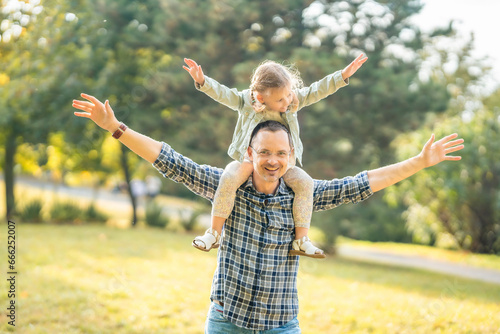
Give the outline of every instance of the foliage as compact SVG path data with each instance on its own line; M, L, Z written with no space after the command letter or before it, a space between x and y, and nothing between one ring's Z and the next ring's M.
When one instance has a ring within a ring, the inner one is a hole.
M43 201L39 198L37 199L33 199L30 201L24 204L23 208L21 209L19 214L22 221L25 222L42 222L42 215Z
M95 204L93 202L85 209L84 214L84 216L86 221L95 222L99 222L104 223L109 219L108 215L96 208Z
M149 201L146 205L145 216L146 224L153 227L164 228L169 224L170 220L167 216L163 214L163 209L161 205L154 201Z
M427 130L400 137L396 143L399 147L398 153L401 157L415 153L413 148L419 143L425 142L430 135L430 129L433 129L438 138L446 133L457 132L465 141L465 148L460 154L463 158L460 163L439 165L421 172L388 192L388 200L393 201L401 198L408 207L405 213L408 223L408 227L413 233L416 241L429 244L451 239L452 245L475 252L500 254L500 162L490 157L500 156L500 148L497 144L500 140L500 111L497 106L492 109L486 106L470 114L465 112L462 115L446 119L434 119Z
M77 223L82 222L85 218L85 214L81 207L77 203L70 201L57 201L52 204L50 211L50 218L52 222L59 223Z
M208 75L231 87L247 88L252 70L265 59L296 63L307 85L345 66L361 52L365 52L370 59L351 79L348 87L300 112L301 134L305 149L303 166L313 178L335 178L396 161L391 143L399 134L419 129L430 114L458 115L456 104L466 103L475 92L471 89L484 73L471 56L473 38L461 50L447 47L458 39L452 26L426 34L411 23L411 18L421 10L422 2L410 0L368 1L349 0L303 1L239 1L229 4L218 1L112 1L93 0L75 1L49 0L34 6L23 5L10 14L2 5L2 18L22 28L14 43L1 43L0 94L0 140L7 192L7 208L13 208L14 161L29 163L15 155L19 145L31 145L19 154L38 148L48 151L38 155L41 164L62 177L69 172L95 172L95 185L101 185L110 174L122 172L128 183L139 168L139 159L125 148L110 147L109 136L89 121L73 117L68 104L85 91L102 100L109 99L119 119L135 130L171 144L176 150L198 162L222 167L230 161L226 153L236 123L237 115L194 89L192 80L182 68L182 58L189 57L197 60ZM318 219L329 223L322 225L328 235L344 234L356 238L408 241L400 213L405 209L402 201L391 207L376 196L361 207L343 207L321 215ZM195 196L179 184L168 182L163 189L171 195ZM24 26L19 20L24 12L34 19ZM136 222L135 199L131 197Z
M197 226L199 217L203 214L205 214L211 212L205 208L197 208L186 214L181 213L180 216L180 223L183 228L187 231L193 231L196 227Z

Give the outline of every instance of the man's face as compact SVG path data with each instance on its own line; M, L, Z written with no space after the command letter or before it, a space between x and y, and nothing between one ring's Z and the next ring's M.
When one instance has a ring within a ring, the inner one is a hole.
M288 135L285 131L281 130L275 132L260 130L255 136L248 152L250 158L253 162L254 172L254 181L256 189L263 192L268 192L263 189L259 189L259 187L277 187L280 178L286 173L291 155L291 149Z

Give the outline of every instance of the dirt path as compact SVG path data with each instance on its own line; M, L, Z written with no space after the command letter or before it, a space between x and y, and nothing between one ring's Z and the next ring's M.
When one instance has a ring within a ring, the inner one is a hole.
M422 269L461 277L478 280L491 283L500 284L500 271L489 269L474 267L450 262L431 259L422 256L400 255L367 248L362 248L345 245L339 245L337 249L338 255L342 257L366 261L375 262L394 265Z

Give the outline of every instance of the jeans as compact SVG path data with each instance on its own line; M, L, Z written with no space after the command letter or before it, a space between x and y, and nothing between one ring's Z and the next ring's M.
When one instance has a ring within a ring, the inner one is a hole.
M293 319L281 327L268 330L261 330L263 331L242 328L233 324L223 316L223 307L217 304L212 302L210 306L205 326L205 334L268 334L280 333L291 334L301 334L297 317Z

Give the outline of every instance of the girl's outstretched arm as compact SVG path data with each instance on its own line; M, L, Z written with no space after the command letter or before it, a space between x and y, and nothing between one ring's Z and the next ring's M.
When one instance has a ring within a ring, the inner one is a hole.
M299 101L299 105L298 109L301 109L307 106L315 103L334 93L339 89L349 84L347 79L355 73L368 59L364 54L361 54L353 61L341 71L339 70L315 82L308 87L306 87L296 90L297 97Z

